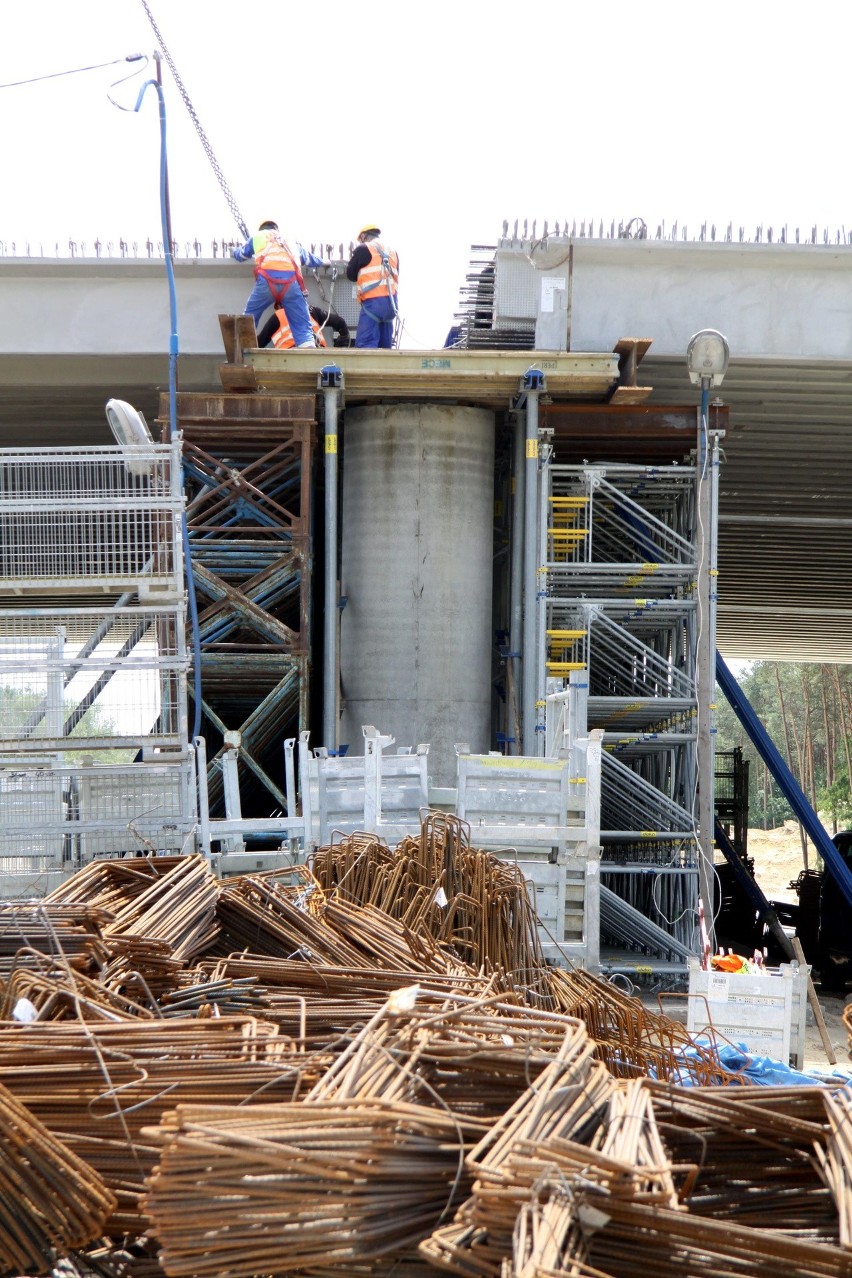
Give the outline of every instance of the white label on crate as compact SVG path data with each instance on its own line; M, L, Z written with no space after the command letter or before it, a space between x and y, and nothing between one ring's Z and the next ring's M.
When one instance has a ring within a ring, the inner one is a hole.
M729 991L730 979L728 973L710 973L708 977L708 989L707 994L708 1002L727 1002Z

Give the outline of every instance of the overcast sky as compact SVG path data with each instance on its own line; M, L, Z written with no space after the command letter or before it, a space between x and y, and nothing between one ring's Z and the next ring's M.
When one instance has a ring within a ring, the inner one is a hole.
M740 0L702 4L681 0L583 0L531 5L465 0L353 3L235 5L213 0L148 0L248 225L272 215L293 239L348 244L364 221L376 220L402 261L401 302L410 346L440 345L452 319L473 243L494 243L504 219L624 221L642 216L653 234L658 223L744 225L750 239L756 226L852 228L845 149L852 8L819 0L797 7ZM108 101L110 85L138 63L0 90L0 144L3 156L0 244L67 254L69 242L159 239L157 106L150 89L139 115L123 113ZM153 51L156 41L140 0L42 0L33 5L3 3L0 84ZM173 229L179 243L237 237L239 233L165 66ZM148 71L111 91L130 108Z

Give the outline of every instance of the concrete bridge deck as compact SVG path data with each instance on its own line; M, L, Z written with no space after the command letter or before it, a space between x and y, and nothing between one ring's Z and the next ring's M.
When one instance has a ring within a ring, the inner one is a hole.
M852 246L573 240L569 298L572 353L611 352L619 337L630 334L654 339L641 367L641 381L654 388L645 408L696 403L684 364L690 334L703 327L719 327L731 344L731 365L720 393L730 412L720 496L720 645L726 655L852 661L852 458L847 444L852 417ZM103 403L112 394L132 401L153 421L167 377L168 297L162 259L0 259L0 442L2 446L108 442ZM246 271L228 260L195 259L176 262L180 337L180 385L186 390L218 390L223 356L218 314L240 312L247 292Z

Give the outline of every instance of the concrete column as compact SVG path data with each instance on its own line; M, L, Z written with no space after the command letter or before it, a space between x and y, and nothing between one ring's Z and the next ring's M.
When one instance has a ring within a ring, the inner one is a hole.
M411 403L347 409L343 441L341 592L346 600L341 622L341 741L360 754L363 723L394 736L398 745L430 744L429 772L435 785L454 786L456 777L454 743L464 741L476 752L488 750L491 739L494 414L480 408Z

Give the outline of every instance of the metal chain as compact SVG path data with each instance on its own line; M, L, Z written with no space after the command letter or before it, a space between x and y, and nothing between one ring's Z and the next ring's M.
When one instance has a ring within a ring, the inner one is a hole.
M195 128L230 210L241 233L245 238L249 239L249 232L232 192L218 162L206 134L180 76L171 54L164 40L154 17L146 0L140 0L147 15L168 66Z

